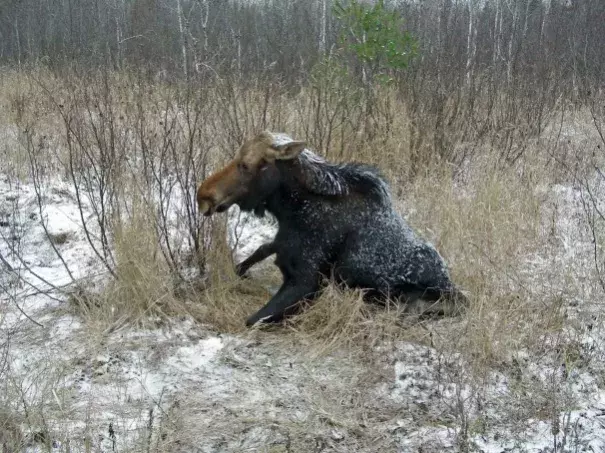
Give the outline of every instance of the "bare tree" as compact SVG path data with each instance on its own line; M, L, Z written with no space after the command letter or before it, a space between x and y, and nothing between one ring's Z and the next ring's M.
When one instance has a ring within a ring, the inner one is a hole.
M472 74L476 51L476 42L477 36L476 23L477 5L475 0L467 0L468 6L468 18L467 50L466 71L466 76L467 84L470 86L472 79Z
M325 54L326 50L326 38L327 16L327 0L319 0L321 8L320 9L320 24L319 47L319 54Z

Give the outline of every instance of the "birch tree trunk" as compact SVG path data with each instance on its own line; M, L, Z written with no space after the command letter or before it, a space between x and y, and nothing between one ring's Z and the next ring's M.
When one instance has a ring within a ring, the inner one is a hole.
M187 61L187 55L186 36L183 23L183 17L182 13L181 0L177 0L177 9L178 21L181 43L182 55L183 63L182 61L183 72L186 78L188 74Z
M548 18L550 13L551 2L552 1L548 0L545 3L545 10L542 19L541 23L540 38L540 43L539 41L540 48L542 48L545 30Z
M494 22L493 41L494 45L493 52L493 63L495 67L500 60L501 52L502 24L502 5L501 0L496 0L496 8Z
M122 69L122 43L121 30L118 17L116 15L115 19L116 35L116 65L118 69Z
M21 45L20 38L18 20L16 16L15 19L15 26L14 24L16 39L17 54L18 60L18 67L20 71L21 69Z
M208 0L200 0L201 14L201 25L203 37L203 43L204 59L208 58L207 57L208 51L208 33L207 28L209 16L209 7Z
M525 0L526 2L524 16L523 31L520 44L523 48L525 48L527 40L528 29L529 13L529 8L531 1L529 0Z
M518 27L519 15L519 0L513 0L514 4L512 23L511 32L508 48L507 74L507 81L510 85L512 82L512 74L514 59L513 51L514 45L516 38L516 32Z
M320 23L319 49L319 54L325 54L326 48L326 39L327 17L327 0L321 0Z
M472 81L474 61L476 50L476 27L475 6L473 0L467 0L468 2L469 21L467 37L467 51L466 74L466 78L467 84L469 87Z
M439 4L437 8L437 21L438 19L437 28L437 49L436 58L437 80L439 85L441 85L442 78L441 73L441 58L443 45L442 26L443 28L442 19L442 12L445 8L445 2L442 0Z

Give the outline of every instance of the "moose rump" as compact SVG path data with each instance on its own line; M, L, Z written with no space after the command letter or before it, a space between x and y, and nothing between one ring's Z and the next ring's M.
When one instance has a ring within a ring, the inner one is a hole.
M202 182L197 191L199 211L206 216L225 211L235 203L243 210L262 215L268 210L278 220L278 231L273 242L262 246L237 267L240 275L253 265L273 254L283 277L282 286L266 305L247 320L247 325L263 322L276 322L295 312L300 301L316 297L324 277L330 276L352 288L363 288L374 297L395 299L405 303L407 307L416 306L418 301L427 301L441 311L446 303L464 302L465 298L452 283L443 259L433 246L420 239L394 209L387 183L375 167L356 163L335 164L327 162L306 148L306 144L284 134L265 131L246 141L228 165Z

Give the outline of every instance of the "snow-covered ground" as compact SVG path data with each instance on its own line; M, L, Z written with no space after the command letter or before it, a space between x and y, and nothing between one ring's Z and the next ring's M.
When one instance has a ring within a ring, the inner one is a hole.
M605 451L604 335L598 310L581 312L594 314L594 327L586 327L577 339L578 354L591 355L584 368L553 367L547 350L542 361L521 351L510 351L520 375L518 382L511 382L510 373L493 370L479 386L465 369L463 355L445 356L434 348L407 342L379 347L371 365L342 352L318 357L305 356L305 345L274 344L252 333L238 336L218 333L185 317L151 330L128 325L105 335L94 334L70 310L58 291L42 294L51 284L59 288L81 278L105 272L90 246L81 221L93 222L90 206L85 203L80 211L69 186L55 181L47 189L41 213L33 186L0 179L0 249L5 265L19 270L21 280L6 269L1 275L0 336L9 339L7 380L0 403L20 415L19 425L29 436L30 451L42 448L32 440L32 433L49 430L51 451L189 451L212 452L253 451L281 452L292 451L436 452L449 451L516 452ZM558 185L547 192L563 213L555 226L559 252L555 258L535 255L526 268L536 269L572 262L592 247L588 239L579 232L577 218L581 211L578 190ZM274 222L239 215L231 211L229 237L238 261L275 235ZM523 428L511 421L511 413L522 412L527 401L549 401L542 395L533 396L529 385L524 399L519 400L512 387L540 381L552 386L557 413L545 406L543 419L530 420ZM570 316L583 322L581 316L570 309ZM588 305L597 301L577 301Z

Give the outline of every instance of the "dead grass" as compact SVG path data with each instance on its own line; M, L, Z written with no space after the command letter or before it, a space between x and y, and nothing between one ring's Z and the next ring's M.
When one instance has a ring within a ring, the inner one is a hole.
M438 159L423 161L424 169L410 181L402 170L411 166L419 151L407 137L413 126L404 105L390 102L382 105L383 109L398 109L398 115L392 115L388 133L378 130L371 138L353 129L360 125L352 120L339 122L332 131L334 139L326 144L325 154L338 160L355 159L375 164L384 169L396 192L405 202L400 211L408 214L409 221L435 244L451 265L454 280L471 294L471 308L465 316L450 323L441 341L464 349L481 364L493 364L504 358L510 350L526 346L559 323L536 321L541 325L531 324L535 311L543 314L545 305L555 313L544 318L559 320L559 305L536 300L530 279L520 274L523 260L544 246L539 235L542 215L539 197L533 192L537 184L549 184L541 169L544 159L535 156L508 168L496 165L497 153L489 147L467 166L463 181L454 177L458 170ZM120 323L183 311L221 331L241 332L244 319L271 297L264 287L271 279L241 281L235 277L223 223L217 221L212 232L212 247L207 250L208 274L204 284L190 289L187 303L177 301L157 247L158 239L150 227L154 220L131 217L114 229L118 280L106 290L110 313L109 318ZM319 354L343 348L370 350L385 339L430 337L423 322L418 329L401 315L398 309L382 310L365 305L359 292L343 292L330 285L323 295L289 325L294 335ZM304 124L323 125L322 118L348 113L344 107L356 110L352 103L355 93L340 93L351 98L330 110L314 112L312 94L303 90L291 104L298 106L288 111L280 95L260 106L262 91L243 93L236 110L247 130L259 127L256 115L265 112L298 137L309 129ZM162 87L144 99L150 111L157 111L174 94L169 87ZM137 102L130 94L118 110L127 123L136 120L135 109L128 106ZM129 81L118 76L112 83L118 97ZM232 133L234 117L227 115L221 117L225 132ZM162 125L149 123L147 133L159 135ZM214 143L232 143L233 136L214 137ZM530 155L541 156L545 151L536 148ZM314 117L301 122L302 114ZM384 93L385 100L392 93Z
M114 232L114 243L116 266L115 270L116 278L109 281L101 292L97 294L87 292L85 288L72 295L72 303L78 312L91 324L103 329L114 329L122 326L126 323L141 324L150 319L156 322L175 312L176 306L170 275L167 268L158 256L157 239L149 225L149 220L144 212L133 216L126 225L115 222Z
M402 330L402 308L392 304L385 307L373 306L364 301L362 292L357 290L344 290L333 285L329 285L325 288L320 297L311 304L306 305L290 326L293 332L293 342L305 345L310 356L320 356L345 350L357 353L360 357L371 355L373 350L381 344L401 338Z
M499 373L518 383L510 388L512 396L487 403L504 406L517 399L507 410L518 427L531 418L553 417L568 402L554 377L550 382L529 379L517 365L520 352L547 369L562 358L574 363L579 355L568 313L566 281L573 279L572 264L555 260L561 246L552 240L559 215L536 188L562 181L562 172L552 157L553 135L533 140L524 156L512 166L504 165L489 136L481 143L466 144L454 121L448 143L456 150L472 148L475 153L456 167L434 156L436 146L430 125L420 130L418 118L410 118L406 104L387 92L382 95L380 108L388 112L389 123L366 124L355 93L340 90L341 103L331 104L322 111L314 108L313 90L304 89L291 98L280 92L268 100L262 87L229 94L219 84L209 99L199 125L184 119L183 94L177 87L133 85L132 77L117 74L111 77L112 98L103 111L117 121L115 131L135 131L116 153L124 166L114 181L125 210L110 223L116 277L94 293L84 286L71 295L72 308L98 339L129 325L148 327L186 316L214 331L260 341L269 348L283 350L310 365L328 357L345 358L368 371L346 375L346 388L316 387L306 397L314 417L299 423L290 421L276 428L270 418L241 422L242 435L255 424L281 434L287 430L293 451L307 451L318 438L306 439L306 431L333 433L321 441L339 451L362 451L376 441L388 452L391 445L379 427L380 416L396 418L396 410L381 401L375 407L363 392L385 378L397 356L397 345L409 343L433 348L444 363L439 385L473 390L467 401L462 398L447 411L418 415L417 423L455 425L462 445L491 422L487 411L470 409L487 402L480 401L493 375ZM249 330L244 327L244 320L271 297L267 288L280 282L271 263L245 280L236 277L223 219L211 223L201 251L206 273L187 281L178 281L165 257L158 228L157 200L132 188L143 187L147 181L137 172L144 156L171 163L164 176L182 175L190 143L205 145L199 170L206 173L234 150L240 138L264 127L285 130L300 138L315 137L323 154L336 160L359 160L379 165L391 182L402 213L421 234L435 244L451 266L452 279L470 295L470 305L462 316L437 320L421 320L403 313L400 306L376 307L364 302L360 291L344 290L331 285L299 315L281 325ZM81 113L95 103L80 80L66 82L44 73L7 75L0 84L0 100L10 108L0 115L0 128L32 127L37 135L48 135L56 146L49 157L65 164L59 102ZM196 441L194 417L181 408L166 418L175 421L155 444L155 452ZM3 154L10 163L26 166L13 151L23 145L20 132L11 133ZM226 415L215 428L227 430L233 419ZM153 152L147 156L131 150L144 144ZM82 136L89 140L95 133L87 122ZM170 124L182 127L177 135L165 133ZM172 146L176 152L159 157L155 153ZM325 119L333 117L340 118L329 130ZM538 256L544 264L537 269L530 263ZM268 446L265 451L280 451L281 446ZM341 431L351 437L341 444ZM99 95L104 93L100 84L94 87Z

